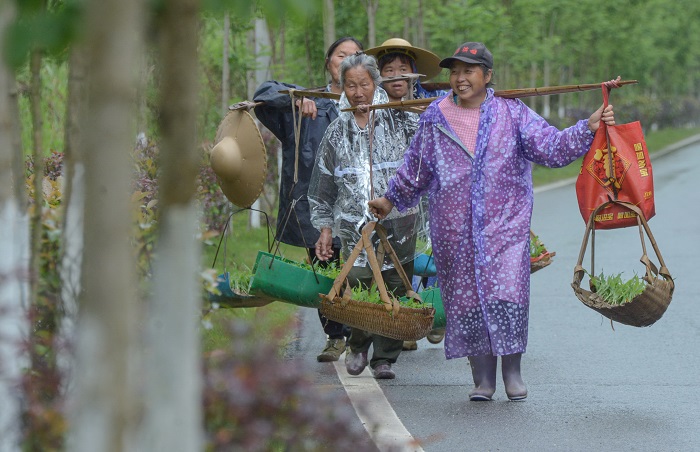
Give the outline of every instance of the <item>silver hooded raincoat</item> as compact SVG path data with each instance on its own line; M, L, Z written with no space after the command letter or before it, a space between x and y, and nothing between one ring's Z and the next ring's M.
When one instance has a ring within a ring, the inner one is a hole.
M403 162L404 154L417 128L418 115L392 109L382 109L371 112L373 120L363 130L358 126L352 112L341 112L339 117L328 126L317 153L317 161L312 173L308 194L312 225L320 230L327 227L332 228L332 235L340 237L342 245L341 257L346 261L361 236L361 228L368 222L377 220L369 213L368 204L372 188L374 197L382 196L387 189L389 180ZM429 246L425 211L419 205L399 212L395 209L381 223L387 230L389 242L396 252L402 264L413 260L418 253L425 251ZM386 92L377 86L372 104L387 103L388 99ZM368 266L364 251L353 264L356 266ZM351 107L344 93L340 100L340 109ZM394 267L386 254L382 270ZM370 145L372 153L372 175L370 188ZM376 234L372 237L376 247Z

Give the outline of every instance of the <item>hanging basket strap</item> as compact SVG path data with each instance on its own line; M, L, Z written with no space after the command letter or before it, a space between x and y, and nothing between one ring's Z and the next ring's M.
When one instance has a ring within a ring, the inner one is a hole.
M395 268L401 279L406 289L406 296L422 302L422 300L418 294L414 291L411 283L401 264L401 263L395 251L389 242L386 234L386 230L384 226L378 223L375 227L377 233L383 250L388 253L393 263Z
M362 230L361 238L356 245L335 280L330 291L326 296L327 300L332 301L341 293L342 287L355 261L359 256L362 249L365 249L368 261L382 301L386 310L398 314L400 307L399 301L395 297L391 297L388 292L381 273L382 265L377 258L370 236L374 230L378 235L383 253L388 253L406 289L406 293L408 297L422 301L419 295L414 291L408 278L393 248L388 241L385 228L374 221L366 224ZM349 298L349 291L347 288L343 298Z
M593 272L594 258L594 251L595 217L599 211L612 204L618 204L632 211L637 215L637 218L643 254L639 261L646 266L646 282L651 283L656 276L660 275L670 284L672 293L674 285L673 279L666 265L653 235L643 214L639 208L631 203L615 200L611 200L602 204L595 209L591 214L587 223L586 229L574 273L573 285L579 286L583 278L585 271L582 265L583 260L587 248L589 235L592 235L591 268ZM644 237L644 232L647 235L658 260L660 265L658 269L650 260L647 253Z
M377 259L370 237L371 232L375 230L377 223L374 221L367 224L362 230L362 240L364 243L368 261L378 288L380 294L380 298L384 303L387 311L392 311L397 315L400 308L398 301L390 297L386 288L381 272L382 266ZM386 239L386 235L384 230L383 234L384 238L383 242L385 252L388 252L390 255L395 254L391 246ZM382 233L379 231L384 228L380 227L377 231L381 241ZM399 265L398 271L403 269Z

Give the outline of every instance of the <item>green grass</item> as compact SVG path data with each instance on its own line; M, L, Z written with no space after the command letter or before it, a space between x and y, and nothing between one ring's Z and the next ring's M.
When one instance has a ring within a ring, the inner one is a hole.
M672 144L694 135L700 134L700 127L695 128L679 129L666 129L655 132L649 132L645 134L645 140L652 159L654 153ZM581 159L579 159L569 165L562 168L548 168L537 165L533 168L533 182L534 186L540 186L556 182L565 179L573 178L577 176L580 170L581 164Z

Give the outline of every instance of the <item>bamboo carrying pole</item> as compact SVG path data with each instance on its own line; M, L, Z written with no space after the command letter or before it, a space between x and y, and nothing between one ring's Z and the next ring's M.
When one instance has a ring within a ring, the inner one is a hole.
M518 98L559 94L599 89L601 89L601 83L595 84L567 85L506 90L495 91L494 95L498 97L511 98ZM390 108L406 108L426 106L435 101L439 97L432 97L432 98L398 101L368 106L370 110ZM633 84L637 84L638 80L617 81L618 86ZM341 111L354 111L357 107L344 109Z

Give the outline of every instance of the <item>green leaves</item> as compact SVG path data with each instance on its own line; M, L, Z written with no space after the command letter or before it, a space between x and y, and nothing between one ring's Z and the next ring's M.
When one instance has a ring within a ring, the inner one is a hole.
M30 51L39 50L49 55L57 56L65 52L78 33L78 28L82 14L82 10L77 1L54 2L52 6L46 8L41 2L31 1L27 2L18 2L18 18L8 29L5 48L2 50L9 66L16 70L23 66L26 62Z
M531 237L529 248L530 257L534 258L539 256L545 252L546 252L546 248L536 235Z
M367 288L361 285L356 287L353 287L351 297L353 300L377 304L381 304L385 303L381 300L379 291L376 283L373 283L371 287ZM425 304L414 299L403 299L399 298L399 302L401 306L411 308L422 308L426 306ZM396 298L393 291L389 291L389 298Z
M306 269L310 271L315 271L316 273L329 278L334 279L339 275L342 267L335 262L331 262L324 266L317 264L313 267L309 264L305 262L295 262L296 265L302 268Z
M601 272L599 276L588 275L591 281L592 290L596 293L611 305L620 305L630 302L637 296L643 293L646 286L644 280L635 274L631 279L623 282L622 273L606 276Z

